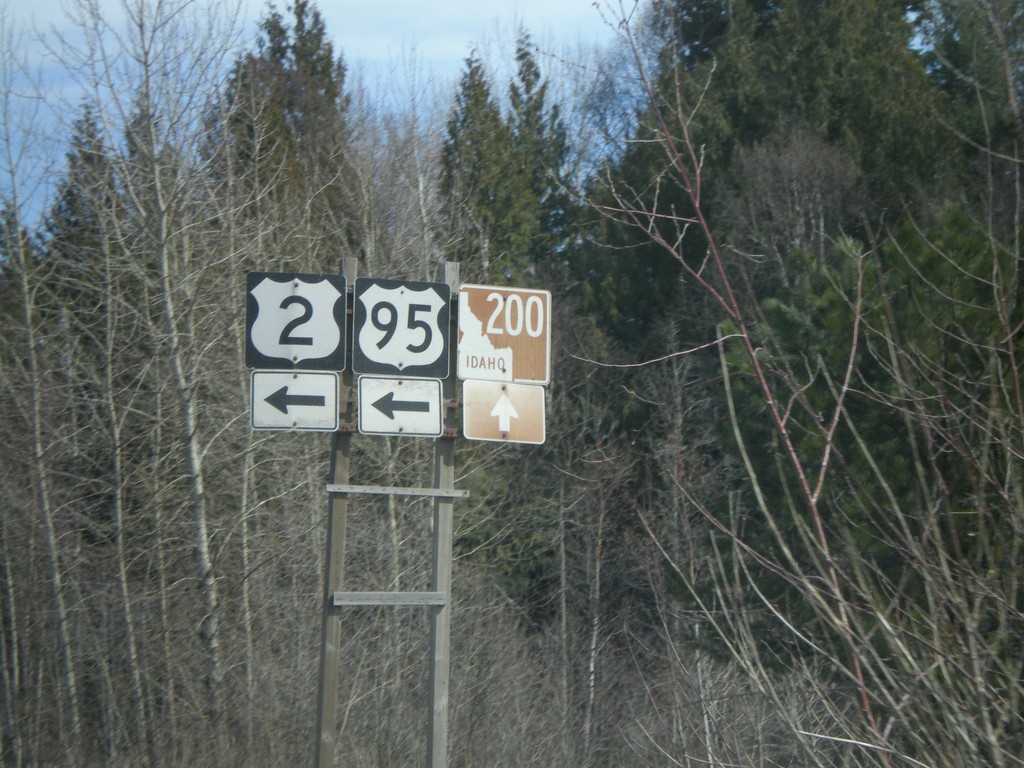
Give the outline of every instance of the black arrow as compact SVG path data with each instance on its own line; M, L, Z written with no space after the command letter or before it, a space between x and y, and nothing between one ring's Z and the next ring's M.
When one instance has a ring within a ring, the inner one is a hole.
M284 414L288 415L288 406L318 406L322 407L326 405L326 400L325 396L309 395L289 395L287 385L265 398L265 401Z
M390 419L394 420L394 413L397 411L410 412L429 412L430 408L430 402L395 400L395 392L388 392L372 404L377 409Z

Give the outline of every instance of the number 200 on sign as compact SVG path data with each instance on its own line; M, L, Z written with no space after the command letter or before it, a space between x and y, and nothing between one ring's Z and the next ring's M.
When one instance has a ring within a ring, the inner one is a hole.
M487 294L487 302L494 305L486 324L485 331L489 336L497 336L505 334L518 337L524 330L530 338L540 338L544 332L545 306L542 297L537 294L531 294L525 297L519 293L503 294L496 291Z

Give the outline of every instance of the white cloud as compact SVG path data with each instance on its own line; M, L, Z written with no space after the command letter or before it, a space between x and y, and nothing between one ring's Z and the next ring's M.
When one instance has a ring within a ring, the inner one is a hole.
M444 76L457 71L474 46L482 46L498 35L511 39L521 24L538 44L554 47L608 41L613 34L592 0L319 0L316 4L322 15L334 46L351 65L374 67L397 62L413 51L418 62ZM70 25L64 9L75 7L75 0L0 0L0 12L31 37L33 31L68 30ZM254 36L255 21L266 12L267 0L241 0ZM96 0L101 12L113 18L120 17L123 0ZM274 5L284 13L291 0L275 0ZM197 0L203 5L217 0ZM226 8L235 0L223 0Z
M615 35L601 9L618 9L620 4L630 7L638 0L312 0L323 17L330 40L349 68L349 84L361 83L372 97L386 104L422 96L426 104L448 99L463 71L466 58L474 51L485 61L496 84L506 82L515 72L514 47L518 30L525 27L542 52L550 52L569 61L587 60L586 53L578 57L579 48L607 44ZM53 44L55 32L75 46L80 45L80 33L67 12L94 3L115 34L122 30L125 6L157 0L0 0L0 20L23 31L18 45L32 63L46 69L47 90L55 97L69 80L63 67L46 54L47 46L39 41L36 33L45 34ZM193 9L215 8L224 13L241 9L239 43L244 49L253 45L257 35L257 23L272 3L288 22L292 0L194 0ZM551 61L539 61L545 74L551 74Z
M375 70L413 51L417 61L441 77L454 77L473 48L486 48L494 39L511 46L520 25L527 30L534 41L542 46L557 48L583 43L607 42L614 35L591 0L410 0L323 0L319 6L337 49L351 65Z

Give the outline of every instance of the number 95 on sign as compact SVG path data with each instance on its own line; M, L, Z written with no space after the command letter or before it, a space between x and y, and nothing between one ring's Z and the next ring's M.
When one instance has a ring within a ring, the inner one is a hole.
M450 367L450 289L448 284L360 278L354 284L353 327L353 371L362 374L402 375L408 377L447 378Z

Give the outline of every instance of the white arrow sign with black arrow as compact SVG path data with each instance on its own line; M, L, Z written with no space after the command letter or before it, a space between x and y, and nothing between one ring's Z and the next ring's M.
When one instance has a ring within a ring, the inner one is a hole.
M358 427L360 433L386 435L438 437L442 432L442 396L441 381L437 379L407 379L383 377L360 376L358 382Z
M396 412L419 413L429 413L431 410L431 400L397 400L395 392L389 391L373 403L372 406L382 413L389 419L394 421Z
M273 371L254 371L251 377L252 387L252 425L254 429L337 431L339 424L338 398L339 390L339 375L333 372Z

